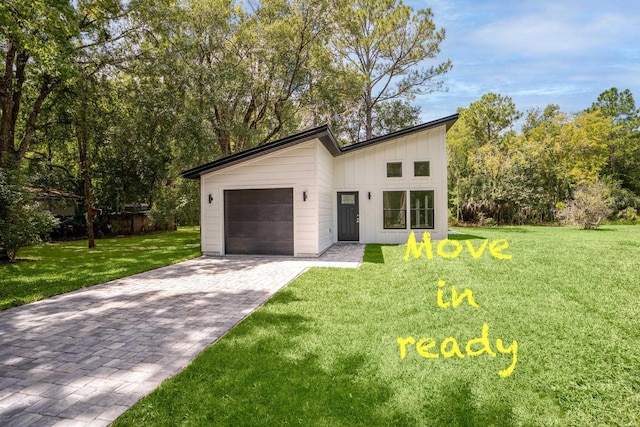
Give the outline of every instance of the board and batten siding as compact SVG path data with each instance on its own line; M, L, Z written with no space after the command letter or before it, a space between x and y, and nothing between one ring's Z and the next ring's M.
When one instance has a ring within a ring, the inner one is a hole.
M318 193L318 237L319 253L322 253L335 243L334 232L333 234L334 224L334 218L336 210L336 194L333 188L333 172L334 158L325 148L321 143L316 144L317 154L317 171Z
M210 255L224 255L224 190L250 189L293 188L294 222L294 256L318 255L318 184L317 161L319 140L312 140L250 160L201 176L201 231L202 253ZM303 191L307 191L307 200L303 202ZM209 194L213 195L213 202L209 203Z
M384 230L383 225L383 191L396 190L434 190L434 229L428 230L434 239L443 239L447 237L447 187L446 126L440 126L367 147L334 158L334 191L359 191L360 231L360 243L405 244L411 230L407 213L407 230ZM414 177L414 161L430 161L430 177ZM402 177L394 178L387 178L386 166L388 162L402 162ZM337 223L335 219L333 229L337 231Z

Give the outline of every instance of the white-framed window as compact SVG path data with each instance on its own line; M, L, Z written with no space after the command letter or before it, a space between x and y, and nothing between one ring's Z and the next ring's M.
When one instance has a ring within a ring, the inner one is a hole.
M402 177L402 162L387 162L386 166L387 168L387 177L389 178Z
M434 190L391 190L389 191L383 191L383 228L391 230L396 229L407 229L407 225L409 224L410 229L435 229L435 205Z
M406 191L402 190L403 191L383 191L383 229L406 229Z
M430 162L428 161L415 161L414 164L414 176L417 177L429 177L430 175Z
M410 191L409 204L410 202L410 221L411 229L434 229L434 190L420 190L418 191Z

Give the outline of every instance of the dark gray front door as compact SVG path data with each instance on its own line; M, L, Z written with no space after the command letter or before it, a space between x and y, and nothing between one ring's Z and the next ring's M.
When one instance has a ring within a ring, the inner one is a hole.
M272 189L228 190L224 191L225 226L225 253L230 254L254 254L293 255L294 249L293 216L293 188L288 188Z
M337 192L338 202L338 241L359 241L359 211L358 192Z

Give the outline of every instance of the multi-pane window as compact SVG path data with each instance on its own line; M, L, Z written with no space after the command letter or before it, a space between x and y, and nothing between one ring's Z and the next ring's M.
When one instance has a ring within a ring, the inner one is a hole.
M402 163L400 162L391 162L387 163L387 177L402 177Z
M383 191L383 207L384 229L406 229L406 191Z
M426 177L430 176L430 165L429 161L418 161L414 162L414 176L421 176Z
M434 229L434 191L410 191L410 221L412 229Z

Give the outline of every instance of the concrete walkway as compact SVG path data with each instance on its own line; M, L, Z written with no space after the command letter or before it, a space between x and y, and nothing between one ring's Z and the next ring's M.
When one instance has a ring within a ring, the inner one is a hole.
M216 258L203 257L8 310L0 312L0 426L84 426L104 426L113 421L136 402L158 386L162 381L182 370L193 358L243 319L293 279L311 266L357 267L362 260L364 245L336 245L319 258L303 259L276 257L238 257Z

